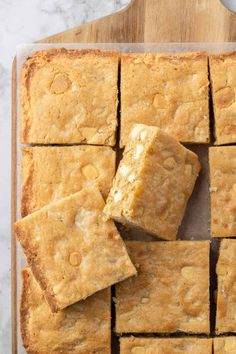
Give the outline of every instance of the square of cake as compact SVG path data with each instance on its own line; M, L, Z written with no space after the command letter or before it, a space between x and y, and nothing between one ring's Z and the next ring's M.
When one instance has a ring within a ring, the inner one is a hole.
M185 143L205 143L209 142L209 103L208 61L207 54L203 52L197 53L167 54L158 54L150 53L140 54L138 53L121 55L121 135L120 146L123 147L129 141L129 134L132 128L135 123L141 123L158 127L173 136L178 140Z
M209 257L210 245L209 241L174 241L170 242L134 241L127 241L126 243L132 262L136 265L137 269L138 275L120 283L115 286L115 296L116 320L115 329L117 333L174 333L178 332L193 333L209 333L210 329L209 280Z
M34 144L72 144L83 143L114 146L116 141L118 90L118 66L119 56L118 52L112 51L86 49L82 50L61 48L34 52L25 62L22 67L20 89L21 138L21 143Z
M193 190L195 182L200 170L200 164L197 155L183 146L175 139L156 127L139 124L134 126L131 132L129 141L124 151L123 158L120 163L111 189L107 199L105 210L106 215L125 225L143 230L160 238L168 240L176 239L177 232L183 218L188 200Z
M208 338L152 338L148 338L124 337L120 339L120 354L212 354L212 339Z
M111 325L110 294L110 288L103 290L83 301L77 303L57 313L52 313L44 297L41 289L29 268L25 268L22 272L22 286L20 312L20 319L22 340L27 353L38 353L42 354L57 353L68 353L86 354L90 353L103 354L111 354L110 335Z
M214 338L214 354L235 354L236 352L236 337L232 336L228 337L219 337Z
M215 144L219 145L231 143L236 143L236 101L235 97L236 91L236 52L229 52L227 53L222 53L214 54L209 57L211 88L214 113L214 124Z
M35 277L39 283L51 308L52 312L56 312L78 301L86 298L90 295L130 276L136 274L136 270L129 257L125 246L112 220L105 220L103 213L104 201L97 187L90 187L50 204L18 221L14 225L15 234L21 245Z
M54 147L56 146L44 147L28 147L22 149L22 175L21 204L21 215L25 216L39 209L49 203L79 191L83 188L92 185L97 184L104 198L106 198L112 183L115 171L115 166L116 154L110 147L100 146L78 145L80 146Z
M221 241L220 248L219 257L216 270L218 287L217 292L217 300L216 323L216 332L219 333L236 332L236 317L235 313L236 303L236 240L224 239Z
M235 172L236 168L236 146L228 146L226 147L211 147L209 150L210 178L211 213L211 235L214 237L225 237L236 236L236 176Z

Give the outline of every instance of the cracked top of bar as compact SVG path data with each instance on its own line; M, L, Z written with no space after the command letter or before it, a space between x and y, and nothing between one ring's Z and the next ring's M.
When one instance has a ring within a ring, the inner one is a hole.
M34 144L73 144L82 143L114 146L116 141L118 90L118 68L119 54L115 51L85 49L81 50L60 48L34 52L32 56L26 60L22 67L20 89L21 137L21 143Z
M170 242L128 241L126 243L130 257L133 262L136 266L138 272L137 276L126 280L116 285L116 332L121 333L173 333L177 332L196 333L209 333L210 329L209 280L209 263L210 241L174 241Z
M209 142L209 129L208 62L207 53L203 52L192 53L170 54L139 53L125 54L121 54L121 134L120 147L126 145L132 126L136 123L141 123L156 126L162 129L173 136L178 140L185 143L205 143Z

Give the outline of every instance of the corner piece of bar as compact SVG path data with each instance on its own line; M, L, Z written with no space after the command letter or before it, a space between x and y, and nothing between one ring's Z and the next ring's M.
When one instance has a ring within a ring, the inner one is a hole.
M27 353L38 353L42 354L55 353L78 353L85 354L89 353L106 354L110 354L111 350L110 338L111 328L111 312L110 305L111 293L110 288L100 291L87 299L77 303L57 313L52 313L50 308L45 300L44 295L39 285L35 279L29 267L22 270L22 285L20 311L20 321L22 341Z

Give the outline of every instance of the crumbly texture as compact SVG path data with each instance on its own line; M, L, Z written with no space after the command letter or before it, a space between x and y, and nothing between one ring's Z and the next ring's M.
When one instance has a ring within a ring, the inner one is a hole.
M114 146L116 141L118 90L118 69L119 53L114 51L94 50L71 50L62 48L39 51L35 52L23 65L21 75L20 91L21 113L21 143L48 144L62 144L83 143Z
M209 150L210 176L210 185L211 207L211 235L214 237L225 237L236 236L236 219L235 215L236 211L236 176L235 172L236 168L236 146L228 146L226 147L211 147Z
M177 232L183 218L188 200L193 190L195 182L200 170L200 164L197 155L183 146L172 137L163 132L158 128L140 124L133 127L130 136L130 140L126 147L106 203L105 212L108 216L123 224L133 227L141 229L155 236L168 240L176 239Z
M123 147L128 141L129 133L132 127L136 123L142 123L150 125L157 126L174 137L181 142L196 143L205 143L209 142L209 105L208 92L209 88L208 75L208 63L207 54L203 52L197 53L171 54L121 54L121 137L120 146Z
M103 290L85 300L75 304L63 310L56 314L53 314L44 298L42 291L29 268L25 268L22 272L22 288L20 314L21 332L23 344L28 354L59 354L63 353L84 354L92 353L101 354L110 354L110 331L111 327L110 320L111 315L110 306L110 288Z
M236 337L231 336L229 337L222 337L214 338L214 354L236 354Z
M215 131L215 144L219 145L236 142L236 100L235 96L236 92L236 52L228 52L224 53L213 54L209 58L211 87L213 102L215 125L214 124Z
M110 147L94 146L83 145L85 146L57 147L30 147L22 149L22 179L21 202L21 215L25 216L52 202L79 191L83 188L92 185L97 184L104 198L106 198L112 183L115 171L115 153Z
M143 338L127 337L120 339L120 354L212 354L212 339L206 338L150 338Z
M137 266L138 275L122 282L116 285L116 332L121 333L173 333L181 331L187 333L209 333L210 329L209 314L210 310L209 305L209 257L210 245L209 241L184 241L162 242L127 241L128 251L133 262Z
M216 319L216 332L219 333L236 332L236 319L235 315L236 301L236 240L222 239L220 246L220 250L219 257L216 270L218 278L217 306Z
M22 247L36 279L39 283L53 312L60 310L92 294L132 275L136 274L136 270L129 258L124 244L112 220L105 221L103 213L104 201L98 189L91 187L53 203L37 211L18 221L14 225L15 234Z

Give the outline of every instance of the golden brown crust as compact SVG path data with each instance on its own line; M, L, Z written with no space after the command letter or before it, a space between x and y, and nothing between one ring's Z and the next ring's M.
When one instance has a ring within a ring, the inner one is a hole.
M34 165L33 156L33 152L32 148L22 148L22 152L21 173L21 215L22 217L27 215L31 211L30 202L31 196L32 198L33 180Z
M22 167L21 172L22 176L21 205L21 215L23 217L52 202L79 191L83 188L92 185L97 184L104 198L106 199L115 173L115 160L116 156L114 151L109 147L81 145L80 146L60 147L32 147L22 148Z
M220 53L210 55L209 60L211 85L215 123L215 144L220 145L232 143L236 143L236 126L235 122L236 106L236 67L236 51Z
M140 338L130 337L120 338L120 354L181 354L212 354L212 339L208 338L198 338L194 337L178 338L146 338L138 337Z
M21 333L23 344L28 354L48 354L50 349L50 353L55 354L67 353L68 354L86 354L90 353L103 354L110 354L111 349L110 346L110 319L111 315L110 302L110 289L106 289L90 297L86 300L75 304L56 314L51 313L50 309L44 298L42 291L34 278L30 268L25 268L22 272L22 289L20 311L20 315Z
M24 268L21 273L22 277L21 299L20 310L20 327L22 340L23 342L23 346L27 349L29 346L29 334L27 330L28 314L28 310L29 296L30 278L29 280L30 275L30 271L29 268ZM34 354L30 351L28 351L29 354Z
M219 257L216 269L218 286L217 297L216 326L216 333L223 333L236 332L236 318L235 316L236 298L235 282L236 276L236 240L222 239L220 246L220 250Z
M121 137L120 146L124 147L128 140L128 137L133 125L137 123L141 123L156 126L173 136L179 141L187 143L205 143L209 142L209 111L208 88L209 84L208 75L208 58L206 52L199 52L195 53L171 54L146 53L139 54L121 54Z
M117 94L118 66L119 54L115 51L106 51L89 49L81 50L72 50L62 48L35 52L23 65L21 73L20 93L21 111L21 143L50 144L61 144L84 143L114 146L115 142L115 137L117 122Z
M236 177L235 173L236 165L236 146L229 146L225 147L211 147L209 150L210 178L211 211L211 235L214 237L232 237L236 236L236 222L235 218L236 204Z
M116 332L121 333L173 333L177 332L194 333L210 333L209 278L209 259L210 245L209 241L185 241L159 242L127 241L126 243L131 259L137 267L138 273L137 277L133 277L122 282L116 285Z
M31 247L30 244L31 243L26 240L26 236L25 234L17 224L15 224L14 227L14 231L15 235L17 235L18 240L22 240L23 243L24 241L24 252L28 263L31 268L32 271L44 294L44 296L51 309L52 313L58 312L60 309L57 304L55 297L55 295L52 289L49 290L49 288L47 284L47 280L43 273L42 273L40 268L36 265L35 267L34 260L36 254L31 251ZM26 277L26 274L22 276Z
M30 57L32 58L36 57L36 58L40 57L44 58L49 59L56 56L61 55L73 57L77 57L86 55L106 57L117 57L117 51L110 50L90 49L76 49L56 48L50 48L52 49L38 51L34 51L32 56Z
M161 58L168 61L171 60L181 59L186 60L197 60L202 59L207 60L207 52L201 51L198 52L182 53L126 53L122 53L121 56L122 60L126 60L131 61L136 60L138 55L139 56L144 58L148 58L157 59Z
M235 59L236 57L236 51L226 51L228 52L212 53L209 55L209 60L211 61L215 60L213 61L219 61L224 60L228 58L232 58Z
M130 260L123 242L112 220L105 221L103 215L104 201L97 187L90 187L72 195L50 204L18 221L14 225L14 232L22 247L34 275L40 285L53 312L58 311L94 293L128 277L136 274L136 270Z

